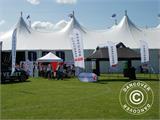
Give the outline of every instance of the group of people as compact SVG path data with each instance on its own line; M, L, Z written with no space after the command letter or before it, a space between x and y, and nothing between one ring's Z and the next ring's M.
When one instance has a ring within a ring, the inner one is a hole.
M56 69L55 70L53 69L51 64L50 63L46 64L47 63L43 64L45 63L40 63L38 66L39 76L42 77L50 79L53 78L57 78L58 81L59 79L63 80L63 78L67 78L75 75L75 70L74 65L69 65L61 63L58 64Z
M38 76L40 77L51 78L52 76L52 69L51 64L39 64L38 67Z

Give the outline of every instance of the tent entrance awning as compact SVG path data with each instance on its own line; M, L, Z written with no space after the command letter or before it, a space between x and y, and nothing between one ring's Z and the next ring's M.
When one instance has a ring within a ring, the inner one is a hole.
M49 52L49 53L42 57L37 59L38 62L63 62L63 58L62 60L61 58L56 56L56 55L51 52Z

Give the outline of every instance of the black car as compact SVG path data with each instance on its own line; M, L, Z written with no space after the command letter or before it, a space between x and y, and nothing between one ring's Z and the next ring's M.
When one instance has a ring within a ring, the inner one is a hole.
M20 81L26 81L28 79L29 75L28 76L27 72L23 71L25 70L19 69L15 69L14 73L11 75L11 67L8 67L8 65L2 65L1 74L1 83L9 82Z

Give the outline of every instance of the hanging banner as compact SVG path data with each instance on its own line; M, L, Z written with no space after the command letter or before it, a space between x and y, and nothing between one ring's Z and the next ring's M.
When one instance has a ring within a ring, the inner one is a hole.
M2 76L1 73L2 75L1 70L1 60L2 48L2 41L0 39L0 76ZM1 79L1 78L0 77L0 79Z
M108 51L110 64L111 67L116 67L118 63L117 49L115 44L113 42L109 41L107 41L108 45L107 43L108 47Z
M33 67L33 61L26 60L24 63L24 69L27 73L28 75L33 77L33 69L34 65Z
M12 37L12 71L11 73L12 75L15 70L16 58L16 48L17 34L17 30L16 28L13 32Z
M0 53L2 50L2 41L0 39Z
M79 30L74 28L70 36L71 41L72 51L73 54L75 67L84 68L85 68L84 59L84 54L83 47L82 36Z
M141 40L140 43L140 47L141 59L141 63L145 63L149 62L149 50L148 45L146 41Z

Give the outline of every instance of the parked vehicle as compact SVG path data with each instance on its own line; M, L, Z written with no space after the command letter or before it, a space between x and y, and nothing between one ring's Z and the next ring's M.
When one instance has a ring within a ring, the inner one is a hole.
M19 69L17 70L16 68L14 72L11 76L11 67L9 67L9 66L5 64L5 66L3 63L1 71L1 83L9 82L20 81L26 81L28 79L29 75L28 76L27 72L23 71L25 70Z

